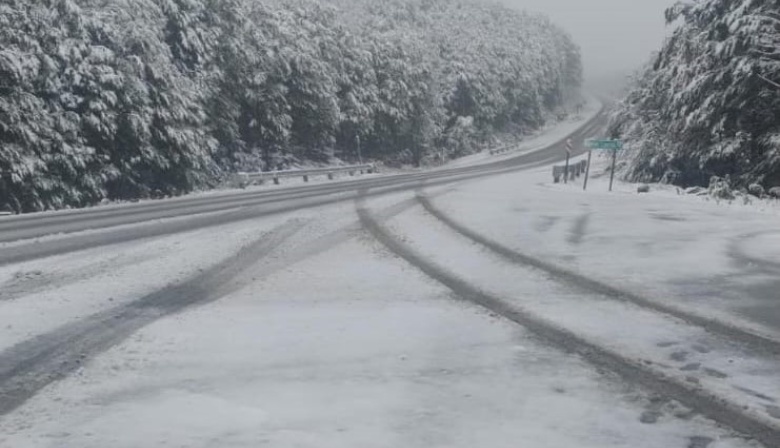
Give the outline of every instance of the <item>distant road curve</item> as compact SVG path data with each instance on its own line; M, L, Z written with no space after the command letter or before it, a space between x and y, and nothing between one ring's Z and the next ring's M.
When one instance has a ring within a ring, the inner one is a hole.
M605 128L607 119L604 108L577 130L562 140L537 150L483 164L420 172L374 177L289 188L250 191L240 190L232 193L187 197L114 206L0 217L0 244L19 242L0 250L0 266L91 247L198 229L285 212L354 199L358 191L370 189L372 196L397 191L412 190L424 182L428 185L451 183L463 180L528 169L554 163L563 159L566 138L571 138L574 143L574 156L586 152L581 144L583 140L596 136ZM141 223L147 223L142 226L113 231L112 227ZM154 222L161 219L188 216L193 218L169 222ZM66 234L65 237L39 241L35 239L56 234ZM99 228L102 232L78 233Z

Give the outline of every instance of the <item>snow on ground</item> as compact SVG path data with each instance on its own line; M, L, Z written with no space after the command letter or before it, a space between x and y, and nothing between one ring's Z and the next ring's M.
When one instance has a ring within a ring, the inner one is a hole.
M49 387L13 414L0 419L0 445L18 448L69 447L83 448L188 446L193 447L448 447L509 447L524 446L557 448L658 447L688 447L691 443L711 440L710 448L756 446L732 436L699 417L677 418L670 414L686 412L677 405L660 403L607 376L600 375L576 357L550 349L518 327L450 297L446 291L382 249L364 234L275 272L263 260L245 275L257 280L214 303L154 323L84 367L78 374ZM654 425L640 422L641 416L658 411L664 415Z
M275 227L284 224L292 218L288 213L262 219L203 229L174 235L107 246L0 267L0 344L0 350L73 321L126 304L165 287L188 279L228 258ZM351 203L332 206L332 217L327 226L320 222L311 222L302 234L309 239L353 221ZM321 212L316 208L296 213L294 218L312 220Z
M780 399L780 385L775 374L780 370L780 361L771 357L747 353L737 344L714 337L701 328L688 325L676 319L551 281L548 274L509 263L454 232L419 208L405 212L388 222L393 232L429 260L482 290L493 294L545 320L573 332L601 347L605 347L639 363L646 363L656 370L683 383L694 381L711 392L746 405L746 410L772 423L780 424L771 414L775 412L774 403ZM446 201L449 196L445 194L434 201Z
M753 264L780 265L780 231L777 232L759 233L747 236L740 244L739 249L745 257L750 257Z
M166 237L111 246L0 268L0 349L65 323L128 302L215 265L267 231L294 219L306 221L304 229L243 273L232 290L219 300L157 321L85 365L72 376L48 386L13 413L0 418L0 445L17 448L164 447L491 447L605 448L610 447L757 447L672 402L664 402L543 343L522 328L452 297L449 292L382 248L358 227L353 204L345 203ZM615 193L607 193L604 176L593 178L586 193L579 184L553 185L547 168L429 189L436 204L458 220L501 243L618 286L775 335L780 331L772 317L777 302L758 286L777 278L775 208L708 202L660 188L640 197L632 185L619 183ZM414 205L410 192L371 198L366 204L406 241L440 264L487 291L506 296L597 343L635 358L653 360L658 369L676 370L720 394L746 400L757 413L763 397L780 397L776 381L777 361L756 358L675 321L625 305L594 298L552 282L547 275L519 270L458 237ZM760 288L742 297L735 285Z
M609 160L603 159L596 163L587 191L583 191L583 177L569 184L553 184L550 167L460 184L450 193L438 199L436 204L463 224L513 249L542 258L590 277L671 305L747 327L780 338L780 266L771 260L780 260L777 222L780 208L769 202L757 201L750 205L734 202L730 204L688 195L678 195L674 188L653 186L650 194L637 194L637 185L615 181L615 192L608 192L609 176L602 173Z

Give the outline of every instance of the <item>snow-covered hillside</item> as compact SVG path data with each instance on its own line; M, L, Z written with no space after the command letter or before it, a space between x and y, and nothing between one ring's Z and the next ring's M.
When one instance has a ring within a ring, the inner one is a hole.
M665 180L683 185L707 185L711 176L729 177L738 187L758 182L770 187L780 185L780 87L776 83L780 78L780 12L776 2L749 0L703 0L695 2L680 3L666 12L669 23L681 20L681 24L667 41L658 55L640 75L633 90L617 109L612 121L612 133L629 141L630 149L627 176L634 180Z
M408 163L454 157L472 152L497 132L523 132L539 128L581 81L579 50L569 37L546 19L497 6L446 0L341 0L329 3L310 0L59 0L0 0L0 210L27 211L85 205L103 200L176 194L209 184L225 173L238 169L275 169L295 160L326 161L335 156L349 161L364 157Z

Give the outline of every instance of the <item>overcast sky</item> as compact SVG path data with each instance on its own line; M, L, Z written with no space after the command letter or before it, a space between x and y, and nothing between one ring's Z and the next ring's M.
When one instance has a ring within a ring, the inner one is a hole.
M665 26L663 15L665 9L675 3L675 0L500 0L514 7L546 14L558 24L570 32L582 49L586 73L590 77L616 73L631 73L649 59L652 52L659 50L664 38L672 29Z

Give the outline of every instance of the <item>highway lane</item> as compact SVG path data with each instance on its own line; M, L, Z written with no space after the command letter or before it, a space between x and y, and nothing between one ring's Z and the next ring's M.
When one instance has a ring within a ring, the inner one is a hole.
M429 185L454 182L511 171L533 168L561 160L564 155L564 140L531 152L478 165L358 179L354 180L273 190L237 191L233 193L188 197L139 203L116 207L111 206L69 211L41 213L0 218L0 243L19 242L0 251L0 265L54 255L84 248L185 231L346 200L352 200L359 191L370 190L372 195L417 188L423 182ZM606 114L602 111L569 136L575 143L575 156L585 151L581 144L584 139L600 135L606 123ZM135 229L122 228L111 231L113 227L140 223L147 223ZM34 239L55 234L66 234L65 237L40 241ZM161 219L191 216L191 219L167 223ZM97 229L104 229L98 233L77 233Z

